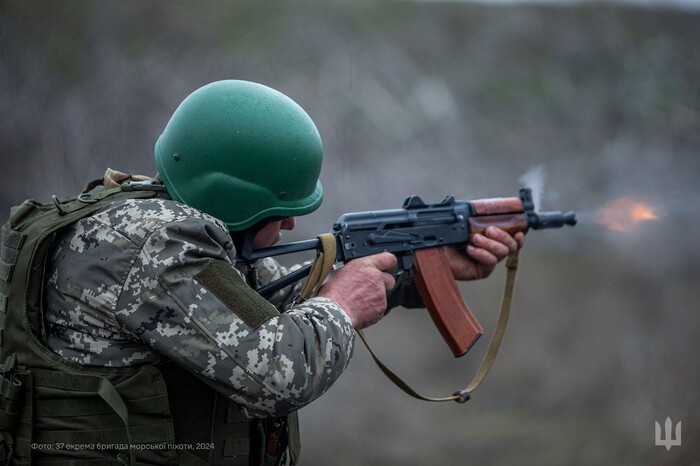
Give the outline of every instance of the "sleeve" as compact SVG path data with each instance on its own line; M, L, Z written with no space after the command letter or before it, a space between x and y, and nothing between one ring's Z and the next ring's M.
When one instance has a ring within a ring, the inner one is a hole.
M297 264L287 268L281 265L278 261L271 257L267 257L257 261L255 265L258 277L261 285L266 285L302 267L311 263L311 260L301 264ZM301 291L306 279L306 277L295 284L284 288L278 291L267 299L281 312L285 309L286 305L290 303L299 292Z
M282 314L245 284L243 277L232 265L223 245L231 238L215 225L199 219L189 219L167 224L152 233L132 266L117 304L117 318L121 325L161 353L192 372L210 386L239 404L250 417L281 416L308 404L329 389L348 365L354 346L355 334L348 316L335 302L324 298L311 299Z

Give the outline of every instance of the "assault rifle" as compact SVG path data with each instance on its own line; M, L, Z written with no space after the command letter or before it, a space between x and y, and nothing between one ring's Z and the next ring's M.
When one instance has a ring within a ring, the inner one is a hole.
M342 215L333 226L331 231L336 241L336 262L346 263L351 260L387 251L397 255L400 273L413 274L416 285L436 325L456 357L464 355L483 333L483 328L477 321L464 301L451 274L448 259L441 246L467 243L473 234L482 233L490 226L498 227L511 234L536 229L560 228L566 225L576 225L575 212L536 212L530 188L522 188L518 197L458 201L451 195L438 204L426 205L420 197L414 195L407 198L401 209L349 213ZM242 252L242 259L246 261L320 248L319 238ZM256 290L265 298L308 275L312 265L308 265Z

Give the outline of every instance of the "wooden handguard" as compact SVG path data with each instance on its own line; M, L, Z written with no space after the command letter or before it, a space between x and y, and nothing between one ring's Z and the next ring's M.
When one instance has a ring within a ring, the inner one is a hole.
M487 216L476 216L471 218L469 228L472 235L477 233L484 234L485 230L490 226L498 227L511 235L513 235L518 232L528 231L528 223L526 214L522 213L518 214L491 215Z
M469 220L470 234L478 233L483 234L486 229L490 226L494 226L503 230L512 235L518 232L528 230L528 220L524 210L522 201L518 198L496 198L471 201L475 215Z
M414 281L435 324L456 357L464 356L483 333L483 329L471 312L461 295L453 276L447 256L442 247L417 250L413 252L414 276Z

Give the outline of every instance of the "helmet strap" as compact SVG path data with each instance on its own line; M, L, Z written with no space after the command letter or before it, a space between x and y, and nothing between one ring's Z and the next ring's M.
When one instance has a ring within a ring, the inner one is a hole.
M254 239L261 228L255 228L259 226L257 224L252 227L240 232L232 232L231 235L237 252L237 256L249 264L256 262L248 260L252 252Z
M253 244L256 236L264 227L270 223L281 220L288 217L277 217L273 216L264 219L255 224L251 227L245 230L237 232L230 232L239 257L249 264L256 262L248 259L250 258L253 250Z

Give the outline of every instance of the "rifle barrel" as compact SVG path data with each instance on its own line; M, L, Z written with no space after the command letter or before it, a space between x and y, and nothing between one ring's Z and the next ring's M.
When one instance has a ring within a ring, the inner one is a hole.
M574 226L577 222L575 213L571 211L564 213L557 211L553 212L537 212L530 216L530 228L537 229L560 228L566 225Z

